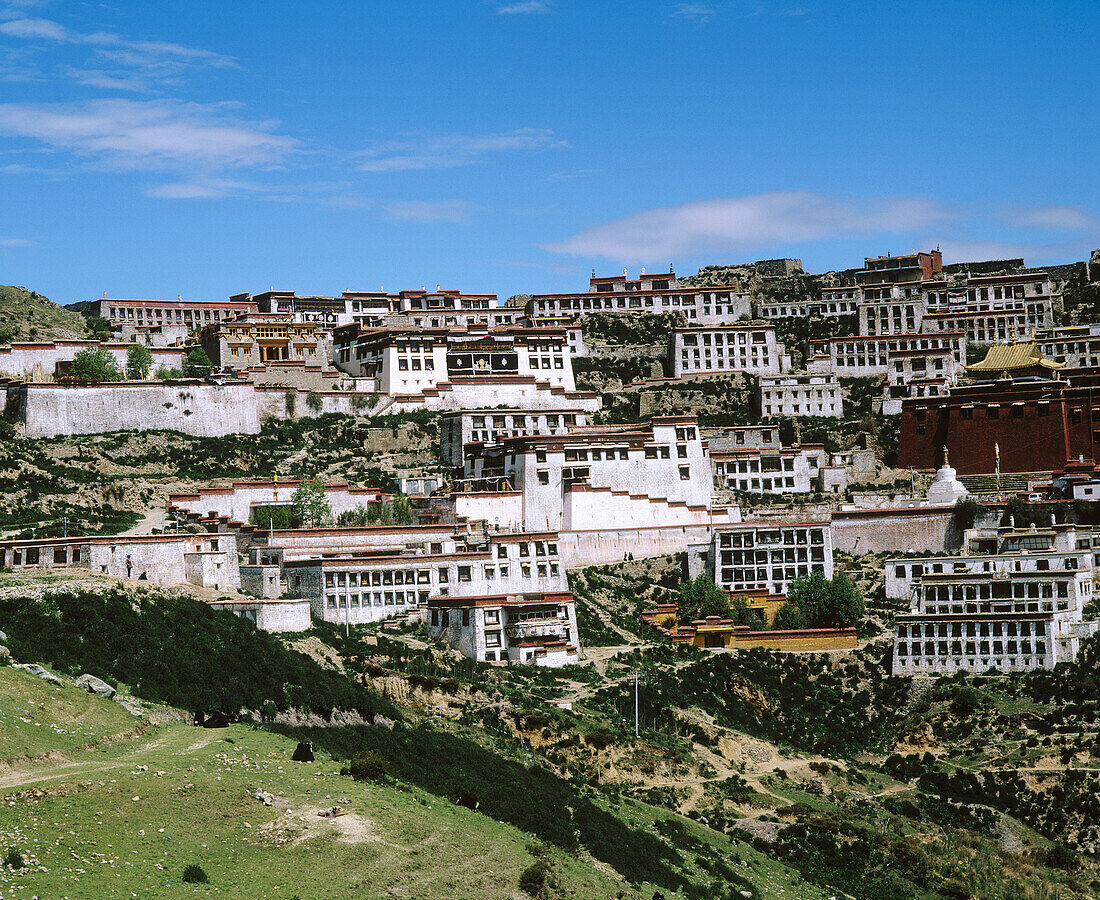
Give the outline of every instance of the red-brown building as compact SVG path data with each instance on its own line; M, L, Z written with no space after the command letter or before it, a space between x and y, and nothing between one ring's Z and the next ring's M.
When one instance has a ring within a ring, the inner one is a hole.
M959 474L990 474L996 469L995 447L999 447L1001 473L1062 470L1069 461L1079 458L1094 459L1100 424L1100 368L1062 369L1058 379L1005 379L952 388L950 395L906 399L902 408L898 466L903 468L934 469L943 464L944 447L948 450L951 464Z

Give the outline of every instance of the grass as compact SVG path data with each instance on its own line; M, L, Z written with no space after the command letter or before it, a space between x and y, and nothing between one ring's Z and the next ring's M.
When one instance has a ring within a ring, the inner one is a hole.
M83 746L123 735L132 735L142 724L121 706L104 702L83 691L58 686L23 671L11 668L0 668L0 762L25 757L35 758L54 752L66 753Z
M34 703L39 727L0 730L7 758L54 750L51 761L0 772L0 852L22 854L26 868L0 870L0 895L5 897L140 898L192 898L197 890L231 896L310 900L335 897L512 898L518 895L520 875L538 861L546 866L557 897L650 899L655 886L629 884L605 866L595 865L586 849L574 854L533 840L528 833L406 782L362 783L340 774L341 764L321 751L313 764L292 764L293 739L242 724L209 731L179 724L156 727L127 740L76 749L135 721L115 705L68 686L52 686L19 671L0 670L0 711ZM694 882L705 886L723 866L757 886L758 897L821 900L828 895L764 855L694 823L632 800L619 803L603 798L598 801L628 828L663 834L685 854ZM209 885L185 884L182 873L190 866L199 866L209 877ZM52 728L76 719L84 730L78 741ZM317 812L338 805L350 814L324 820ZM267 807L257 793L271 794L274 805Z

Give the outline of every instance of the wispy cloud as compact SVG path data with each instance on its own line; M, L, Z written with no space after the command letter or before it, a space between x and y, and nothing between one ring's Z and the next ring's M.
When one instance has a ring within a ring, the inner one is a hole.
M1100 218L1077 207L1066 205L1051 205L1037 208L1013 207L1002 213L1002 218L1011 225L1074 232L1087 231L1100 232Z
M0 238L0 247L9 248L25 248L38 245L36 241L19 238Z
M787 191L696 201L674 206L643 211L591 228L569 238L545 245L552 252L633 262L680 255L748 250L829 238L868 236L884 232L895 233L929 229L953 219L956 211L935 200L922 198L842 198L813 192Z
M274 133L275 123L237 119L230 104L208 105L168 100L135 101L118 99L72 104L0 104L0 133L35 140L54 150L64 150L117 169L190 170L193 166L207 172L233 168L277 165L299 148L296 140Z
M556 138L551 129L524 128L505 132L476 135L449 134L445 135L405 136L399 140L380 142L358 152L359 166L363 171L374 172L408 171L450 168L475 164L492 155L506 152L541 151L568 146L566 142Z
M497 13L503 15L511 15L542 14L550 12L554 5L548 0L519 0L519 2L508 3L497 7Z
M105 57L127 66L163 65L173 61L224 68L238 65L233 58L204 49L189 47L174 42L136 40L108 31L84 32L76 31L56 21L38 18L15 18L0 23L0 34L14 38L75 45L84 45L94 48Z
M709 4L697 2L678 3L669 14L669 18L689 20L699 22L706 22L718 12L715 7Z
M553 181L566 181L590 177L597 175L602 174L603 170L594 168L586 168L570 171L553 173L548 177Z
M408 201L395 201L383 204L382 209L391 219L421 223L464 223L476 207L474 204L460 200L430 201L410 200Z

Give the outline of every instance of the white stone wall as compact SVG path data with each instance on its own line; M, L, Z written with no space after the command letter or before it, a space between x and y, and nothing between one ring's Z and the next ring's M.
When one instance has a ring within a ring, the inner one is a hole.
M91 386L32 384L9 388L9 405L14 397L18 417L25 425L27 437L48 438L60 435L87 434L127 430L141 431L172 430L199 436L219 436L232 433L259 433L260 420L253 386L248 384L166 383L147 382Z
M9 346L0 346L0 375L38 382L52 381L59 363L69 363L81 350L105 346L124 374L129 347L133 344L112 342L104 344L93 341L61 341L52 343L15 343ZM153 347L149 350L153 358L153 372L160 366L178 369L182 367L185 354L181 348Z
M107 539L83 539L80 552L80 565L93 571L117 577L139 579L143 574L150 583L165 586L190 583L226 589L239 587L240 579L236 540L233 534L182 535L120 537Z
M615 435L595 434L590 442L534 448L504 458L504 474L512 478L512 486L523 494L525 527L543 529L623 527L613 514L592 510L592 521L564 523L565 499L569 483L585 483L593 487L679 502L698 507L709 506L711 498L711 477L709 460L703 448L694 420L664 422L654 419L651 437L643 446L637 446L636 437L617 439Z
M427 602L432 596L465 597L568 591L568 586L556 535L494 535L487 551L416 555L412 554L366 559L307 560L288 564L284 567L289 593L309 597L315 618L341 623L348 619L352 624L381 620Z
M262 506L290 504L294 493L301 481L293 479L276 483L271 481L242 481L223 486L206 487L195 493L169 495L168 503L182 512L205 517L212 513L238 522L249 523L252 509ZM377 489L355 487L342 482L325 485L325 495L335 519L341 513L379 502L388 496Z
M715 486L733 490L778 495L822 490L821 475L828 461L828 455L822 446L769 450L741 450L711 451L710 455Z
M682 313L689 323L715 325L733 323L752 316L752 299L750 293L740 293L728 287L705 287L694 289L597 291L593 290L582 293L532 296L526 307L528 317L577 317L596 312L632 314Z
M743 591L762 590L774 593L786 593L791 582L819 570L828 578L833 578L833 546L830 525L826 523L766 523L758 522L733 525L716 530L708 552L708 571L715 583L733 594Z
M794 417L803 416L826 417L843 417L843 401L839 381L834 375L802 375L762 376L759 385L761 415L765 417Z
M774 327L747 326L720 326L677 329L670 332L668 342L668 363L672 377L677 378L693 374L741 371L757 374L776 375L789 367L790 360L782 343L777 342Z
M566 434L570 426L587 424L589 418L585 412L571 409L541 410L521 409L464 410L444 415L441 424L441 455L445 463L457 466L463 463L463 445L473 442L492 444L511 437L533 435Z
M838 376L853 377L885 376L889 373L890 355L905 352L931 352L949 350L960 367L966 364L966 334L954 332L937 334L923 333L899 333L874 336L845 336L812 342L811 347L813 353L827 356L831 363L829 370Z

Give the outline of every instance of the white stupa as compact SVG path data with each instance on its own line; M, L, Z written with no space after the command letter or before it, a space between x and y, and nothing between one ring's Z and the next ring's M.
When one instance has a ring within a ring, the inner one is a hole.
M968 492L964 485L957 479L956 470L949 465L947 448L944 446L944 464L937 471L935 479L928 489L926 495L930 505L940 506L953 505L957 500L968 496Z

